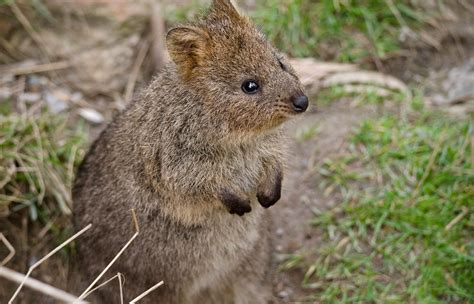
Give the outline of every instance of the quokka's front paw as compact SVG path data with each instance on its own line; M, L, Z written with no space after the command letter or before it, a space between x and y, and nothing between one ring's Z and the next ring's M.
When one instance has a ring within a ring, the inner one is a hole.
M219 195L219 197L221 201L227 209L228 210L230 214L236 214L240 216L242 216L246 213L252 212L251 211L250 200L247 198L242 198L235 194L229 191L225 190L223 190Z
M257 198L259 202L264 208L268 208L272 206L281 199L282 177L281 171L279 171L272 180L272 182L266 181L257 193Z
M276 191L270 194L263 193L257 193L257 198L259 202L264 208L268 208L272 206L281 199L281 188L279 188L278 191Z

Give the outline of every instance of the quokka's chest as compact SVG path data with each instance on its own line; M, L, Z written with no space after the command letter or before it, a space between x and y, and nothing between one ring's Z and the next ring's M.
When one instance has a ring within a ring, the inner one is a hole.
M195 150L188 153L183 153L179 151L164 154L162 158L161 175L163 181L170 184L185 184L198 188L212 184L221 183L225 184L230 183L240 186L243 191L253 190L257 184L265 169L264 166L266 155L257 149L250 149L244 150L237 147L216 153L213 153L205 151Z
M263 238L269 237L261 232L268 223L264 209L256 207L255 210L243 217L227 214L223 214L214 219L214 228L206 232L202 236L201 251L201 256L205 256L205 259L200 259L200 266L196 267L197 272L199 279L192 288L199 289L216 281L238 268L244 257L250 255L257 243L264 241Z

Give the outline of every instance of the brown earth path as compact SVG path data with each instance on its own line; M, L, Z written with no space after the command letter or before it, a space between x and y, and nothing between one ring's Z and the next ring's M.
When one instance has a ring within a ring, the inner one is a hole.
M307 113L303 117L288 124L287 129L289 141L288 147L287 166L284 178L282 200L272 209L275 231L275 240L276 260L281 262L285 255L297 252L307 252L316 247L321 238L317 231L311 227L310 222L314 215L314 210L324 210L334 207L337 203L337 197L326 196L318 188L319 181L314 170L318 163L325 159L335 157L343 153L348 138L352 131L363 119L373 115L374 111L366 107L357 107L351 106L351 100L344 99L334 103L330 106ZM302 281L304 273L301 269L292 271L277 272L274 281L274 294L283 303L293 303L303 301L311 292L302 288ZM306 129L315 127L317 129L316 133L311 139L305 140L298 139L297 134Z

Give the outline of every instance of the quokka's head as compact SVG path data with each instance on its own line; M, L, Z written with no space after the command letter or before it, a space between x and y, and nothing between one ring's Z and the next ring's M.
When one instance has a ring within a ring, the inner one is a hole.
M292 117L306 111L309 103L298 78L287 60L269 43L261 32L257 30L248 18L240 14L229 0L213 0L209 13L201 21L188 25L177 27L169 31L167 37L167 44L170 55L176 66L183 83L201 97L210 115L234 132L257 132L273 128Z

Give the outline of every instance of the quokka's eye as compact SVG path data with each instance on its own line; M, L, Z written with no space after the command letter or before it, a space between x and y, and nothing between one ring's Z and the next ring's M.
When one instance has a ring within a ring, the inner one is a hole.
M241 87L244 92L248 94L254 94L258 92L260 88L259 84L256 81L252 80L247 80L243 82L242 87Z

